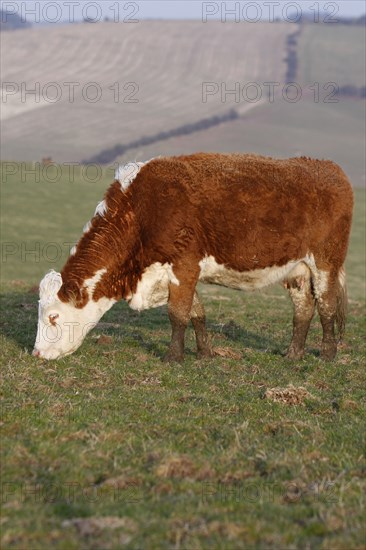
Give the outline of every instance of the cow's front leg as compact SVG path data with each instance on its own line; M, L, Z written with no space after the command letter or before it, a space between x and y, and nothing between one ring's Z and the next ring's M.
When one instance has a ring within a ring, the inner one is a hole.
M190 314L191 319L194 329L196 337L197 349L197 358L208 358L213 357L213 353L210 345L206 327L206 321L204 307L196 291L194 294L192 306Z
M184 357L184 340L186 328L189 322L193 302L193 298L198 277L199 269L197 264L197 269L185 268L187 269L174 267L174 273L179 282L178 285L172 282L169 286L169 290L168 313L172 328L172 334L170 346L168 351L164 358L164 362L182 362Z
M299 359L303 358L306 339L310 324L314 314L315 302L311 284L311 272L305 264L301 264L296 269L296 274L285 281L284 286L288 288L291 299L293 303L294 310L293 323L293 333L292 340L287 353L288 359Z

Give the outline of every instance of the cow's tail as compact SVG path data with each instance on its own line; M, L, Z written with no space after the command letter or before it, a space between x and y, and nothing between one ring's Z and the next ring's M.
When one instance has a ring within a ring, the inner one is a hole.
M342 341L345 332L346 318L348 306L348 301L346 281L346 273L344 267L339 270L337 281L336 298L337 298L336 307L336 315L335 319L336 323L338 329L339 341Z

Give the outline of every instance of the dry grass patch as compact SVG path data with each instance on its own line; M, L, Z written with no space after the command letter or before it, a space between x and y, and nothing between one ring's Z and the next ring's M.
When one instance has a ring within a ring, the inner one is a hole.
M100 485L104 487L110 487L114 489L127 489L135 487L140 487L143 483L142 478L137 476L129 476L123 473L122 475L104 480Z
M149 376L142 380L141 383L143 385L157 386L161 385L162 382L161 381L158 377L151 375L149 375Z
M57 441L63 443L73 441L87 441L90 437L90 432L86 430L77 430L79 431L72 432L66 435L62 435L57 437Z
M207 463L200 467L196 464L186 455L177 455L165 459L156 469L156 475L160 478L169 479L167 478L188 479L199 481L215 478L215 472Z
M296 387L291 384L284 388L277 387L266 390L265 395L266 398L273 401L278 403L282 403L288 405L300 405L304 404L304 401L308 399L315 399L303 386Z
M181 456L173 456L166 459L157 467L156 471L156 475L161 478L193 478L197 471L197 467L188 456L183 455Z
M300 502L307 493L308 492L308 488L306 484L303 480L296 479L291 481L287 481L283 483L283 489L282 502L289 504L294 504Z
M216 347L213 349L214 355L222 357L227 358L238 360L242 359L242 355L240 352L232 350L232 349L224 347Z
M320 451L316 450L315 450L303 455L304 460L307 462L315 462L313 463L322 462L328 462L329 458L321 453Z
M75 376L69 376L71 377L66 377L62 379L59 383L61 387L66 389L71 388L76 386L78 382L78 378Z
M162 482L164 483L160 483L153 487L151 492L157 497L168 495L172 494L174 491L174 487L172 483L170 482Z
M301 421L287 420L285 421L276 421L269 423L264 426L264 431L273 435L282 434L288 435L294 433L301 433L305 430L310 431L311 427L306 423Z
M103 517L77 518L63 521L62 526L65 528L74 527L82 537L86 537L95 536L102 533L105 530L111 530L124 529L131 533L136 532L137 528L136 522L129 518L125 517L109 516Z
M234 541L240 539L248 533L248 529L243 525L233 522L226 522L215 520L207 523L203 518L196 518L198 519L191 520L175 519L171 521L171 529L169 537L175 548L180 549L185 548L186 540L193 537L201 537L206 538L214 536L219 536L228 541Z
M96 340L96 341L98 345L109 346L113 344L113 337L108 335L100 335Z
M251 477L253 477L257 474L251 471L239 470L238 471L228 472L223 475L220 479L220 483L228 485L237 483Z
M360 408L360 404L354 401L349 399L344 399L341 404L341 408L344 410L357 410Z

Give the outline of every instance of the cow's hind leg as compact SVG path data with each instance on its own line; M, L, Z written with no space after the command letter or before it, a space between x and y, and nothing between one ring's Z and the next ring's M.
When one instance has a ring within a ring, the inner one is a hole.
M338 286L337 274L332 273L332 271L320 270L315 270L313 274L314 293L316 297L318 310L323 331L323 336L321 350L321 358L327 360L334 360L337 350L337 343L335 335L335 324L337 312L337 284Z
M168 313L172 328L172 334L170 346L168 351L164 358L164 362L182 362L184 357L184 341L186 328L190 320L193 303L193 299L198 278L199 268L198 263L196 269L191 266L174 266L174 273L180 284L170 283L169 288Z
M294 310L293 319L293 333L291 342L286 356L291 359L299 359L303 358L306 339L310 324L314 314L315 306L315 300L312 288L311 273L308 267L304 263L300 263L293 271L290 275L284 282L284 286L288 289L293 305Z
M194 294L192 306L190 316L195 333L196 337L197 349L197 354L198 358L203 358L212 357L213 353L210 345L206 327L206 323L204 307L199 298L199 297L196 291Z

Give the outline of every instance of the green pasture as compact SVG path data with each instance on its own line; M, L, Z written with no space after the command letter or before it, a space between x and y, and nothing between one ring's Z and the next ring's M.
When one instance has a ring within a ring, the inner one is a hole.
M290 362L283 357L291 335L291 304L283 288L274 286L262 293L244 293L213 286L201 286L200 292L206 307L209 332L219 355L211 360L196 360L193 330L188 330L184 365L167 365L160 362L170 340L170 327L165 308L136 313L121 302L110 310L76 353L57 362L46 362L31 356L37 325L37 284L48 268L60 269L109 182L113 172L85 175L84 168L77 168L72 179L64 166L59 176L57 166L31 174L26 166L2 164L2 184L1 431L1 493L2 505L2 549L187 549L340 549L361 550L365 542L364 498L365 482L365 270L365 192L356 189L355 217L347 265L350 301L347 334L334 363L319 360L321 334L318 316L313 320L304 361Z
M304 25L298 44L299 72L299 82L313 83L317 82L322 84L332 82L340 86L350 85L360 87L365 86L365 26L335 25L329 24ZM332 93L332 88L328 88L328 92Z

